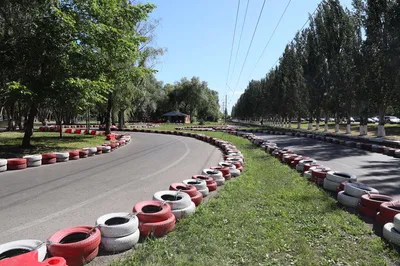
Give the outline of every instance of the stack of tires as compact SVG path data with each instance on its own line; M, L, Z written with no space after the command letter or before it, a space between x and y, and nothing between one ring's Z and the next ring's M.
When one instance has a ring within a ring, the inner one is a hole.
M83 149L79 151L79 158L87 158L89 153L89 152L90 151L86 150Z
M27 159L16 158L12 158L7 160L7 170L19 170L27 168Z
M362 195L367 194L379 194L378 190L375 189L359 183L351 183L349 182L344 185L344 191L340 191L337 196L338 202L345 206L355 208L356 208L360 205Z
M392 222L394 218L397 214L400 214L400 202L398 201L391 201L389 202L385 202L381 204L379 208L379 212L377 214L376 219L377 223L382 224L382 225L388 223Z
M195 186L186 184L184 183L172 183L169 188L170 190L175 191L180 191L185 193L189 195L191 199L191 200L195 205L196 207L200 205L203 199L203 196L201 192L199 192Z
M312 163L316 164L317 162L316 160L309 158L311 159L306 159L300 160L298 164L296 166L296 171L302 173L304 172L304 168L305 164L312 164Z
M27 167L34 167L41 166L42 164L42 155L38 154L36 155L29 155L22 157L27 160Z
M42 164L53 164L57 162L56 155L55 153L48 153L46 154L42 154Z
M100 229L101 235L101 246L104 251L115 253L120 252L131 249L133 247L138 243L140 236L139 223L138 219L135 215L124 212L119 213L112 213L104 215L98 218L96 222L96 226Z
M111 151L111 146L105 145L103 145L102 148L102 153L110 153Z
M219 165L223 167L228 167L230 173L232 177L239 177L241 172L238 170L234 164L227 162L219 162Z
M84 265L94 259L97 255L99 250L99 246L101 241L101 234L99 229L88 226L78 226L61 230L52 235L48 240L48 250L52 256L63 257L66 261L68 266L79 266Z
M365 216L374 217L374 219L379 211L381 203L393 201L393 198L389 196L378 194L366 194L361 196L361 200L359 206L359 212L360 214Z
M217 186L221 186L224 185L225 181L225 179L220 171L211 169L205 169L202 171L202 175L205 175L211 177L216 182Z
M207 184L205 180L197 179L185 179L187 180L183 180L183 184L188 185L194 186L197 190L198 192L202 194L203 197L207 197L209 194L209 190L207 186ZM193 202L193 199L192 200Z
M310 172L312 172L311 177L311 181L315 183L319 186L323 186L324 182L325 178L326 180L327 174L332 169L325 167L324 168L314 169Z
M391 222L386 223L383 228L383 237L390 242L398 246L400 246L400 214L396 214Z
M92 147L88 148L84 148L81 150L86 151L88 152L88 156L94 156L97 152L97 147Z
M35 258L36 262L40 262L44 261L47 255L47 248L45 243L39 240L17 240L19 241L14 241L6 243L0 245L0 265L24 265L22 264L17 264L18 260L19 259L15 259L16 264L12 264L11 258L15 258L20 255L28 252L33 253L32 251L36 251ZM3 261L6 264L2 264Z
M357 181L357 177L354 175L348 173L331 171L329 172L328 172L323 184L323 188L328 191L334 192L338 192L338 189L341 183L348 181L355 182Z
M209 192L215 191L217 188L217 184L212 177L210 177L206 175L195 175L191 177L193 178L192 179L198 180L202 180L206 182L206 187L208 188Z
M7 170L7 159L0 159L0 172L3 172Z
M69 160L69 156L70 156L69 152L55 152L56 158L56 162L67 162Z
M176 221L175 215L171 211L171 206L162 202L153 200L151 201L145 201L137 203L133 208L133 212L137 213L137 217L139 221L139 227L140 233L142 237L146 237L150 236L161 237L174 230Z
M195 212L196 207L194 202L191 199L189 195L183 192L177 191L158 191L160 192L156 192L153 196L153 200L157 200L157 201L169 203L171 206L171 211L177 220L180 219L187 217L191 215Z
M219 165L218 166L214 166L210 167L210 169L219 171L221 172L223 176L226 181L230 180L232 177L230 173L230 169L228 167L224 167Z
M317 169L321 169L322 170L326 168L322 165L316 164L311 165L307 170L306 169L303 175L306 179L311 181L312 177L312 171Z
M80 158L79 155L79 150L74 150L76 151L70 151L69 154L69 160L78 160Z

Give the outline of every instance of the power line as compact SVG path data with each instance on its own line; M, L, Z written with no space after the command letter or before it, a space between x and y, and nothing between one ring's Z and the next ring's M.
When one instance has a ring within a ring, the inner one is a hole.
M249 77L250 80L250 78L257 66L265 52L269 45L274 35L275 35L276 31L280 24L290 4L292 0L289 0L280 18L271 35L260 56L255 65Z
M249 3L250 0L248 0L247 3L246 7L245 14L241 30L241 32L240 36L237 50L232 71L232 76L231 81L232 81L235 68L237 60L239 50L240 50L241 41L244 28L247 16L248 11Z
M235 92L238 85L246 62L252 45L254 37L258 27L261 16L263 12L264 7L266 2L266 0L264 0L263 3L260 13L258 17L258 19L254 30L250 44L247 51L246 56L244 61L240 72L239 77L235 86ZM233 93L234 95L234 92Z
M240 0L238 0L238 4L237 9L235 23L233 35L231 50L230 55L229 63L228 67L228 71L226 81L227 84L228 82L228 78L229 78L231 62L232 56L234 45L234 43L236 31L238 17L240 6Z

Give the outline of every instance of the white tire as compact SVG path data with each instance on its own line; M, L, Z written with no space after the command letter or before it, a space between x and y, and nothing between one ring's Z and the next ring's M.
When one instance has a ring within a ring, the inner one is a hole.
M27 162L33 161L31 162L37 161L41 161L42 159L42 155L38 154L34 154L36 155L27 155L22 158L27 159ZM1 162L0 164L1 166Z
M379 194L379 191L371 187L368 187L368 186L356 183L347 183L344 185L344 189L345 193L349 195L357 198L361 198L362 195L370 193L373 194Z
M111 150L111 146L102 146L102 153L109 153Z
M36 161L27 161L27 167L37 167L42 165L42 161L40 160Z
M129 216L130 214L126 212L122 212L120 213L112 213L104 215L98 218L96 222L96 226L98 226L102 236L110 238L116 238L126 236L131 234L135 232L138 228L139 222L137 216ZM125 220L125 223L119 224L112 224L111 218L112 219ZM111 224L107 224L110 220Z
M203 197L205 197L209 195L209 190L207 186L205 189L199 190L197 191L201 193Z
M185 179L187 180L183 180L182 182L187 185L191 185L195 187L198 191L201 190L203 190L208 187L207 186L206 182L204 180L196 179Z
M65 162L69 160L69 152L55 152L56 157L56 161L59 162Z
M323 187L325 190L329 191L336 192L337 189L340 184L340 183L335 182L328 180L330 179L324 178Z
M225 184L225 179L219 179L217 180L213 180L216 182L217 186L221 186Z
M383 228L382 234L383 232L383 237L390 242L398 246L400 246L400 234L395 228L394 224L392 223L386 223Z
M116 238L102 236L101 239L101 245L103 249L104 250L110 252L119 252L128 250L132 248L138 243L140 236L140 231L137 229L134 233L121 237L114 237Z
M3 254L9 251L18 249L29 250L31 251L36 250L38 251L38 261L41 262L46 258L47 252L47 246L42 241L38 240L17 240L19 241L15 241L6 243L0 245L0 254Z
M345 181L357 181L357 177L354 175L347 173L341 172L329 171L326 178L333 182L341 183Z
M243 159L238 157L229 157L225 160L228 162L241 162L239 163L243 166L244 164Z
M90 147L89 150L89 155L93 154L91 155L93 155L97 153L97 147Z
M394 218L394 221L393 221L395 229L400 232L400 214L396 214Z
M337 198L338 202L345 206L349 207L356 208L360 202L360 198L358 198L348 195L343 191L340 191L337 196Z
M172 210L184 209L188 207L192 201L189 195L183 192L175 191L158 191L160 192L156 192L153 196L153 200L161 201L162 202L166 202L170 204ZM173 200L176 198L178 200Z
M304 173L304 177L308 179L309 181L311 179L312 175L311 171L308 171Z
M204 169L202 172L203 175L206 175L213 178L215 181L219 180L224 179L223 176L222 172L218 171L219 170L208 169Z
M6 160L8 159L0 159L0 167L5 166L6 166L8 161Z
M5 166L0 166L0 172L3 172L7 170L7 165L3 165Z
M195 212L196 208L195 203L191 201L190 202L189 206L185 207L186 208L172 210L172 212L174 215L176 219L181 219L187 217L191 215Z
M303 172L304 170L304 164L300 165L301 164L297 164L296 167L296 171L299 172Z
M234 169L230 169L230 173L232 177L239 177L241 173L240 170Z

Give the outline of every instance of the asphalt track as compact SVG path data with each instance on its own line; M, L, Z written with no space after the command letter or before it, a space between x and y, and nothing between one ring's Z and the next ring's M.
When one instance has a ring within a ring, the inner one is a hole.
M400 160L386 155L367 151L342 145L329 143L322 141L301 137L295 137L284 135L268 135L255 133L255 135L260 136L265 140L276 143L280 147L287 147L292 149L297 154L311 157L325 166L329 167L333 170L347 172L357 175L359 181L365 184L378 189L381 194L390 195L397 199L400 199Z
M213 146L204 142L191 138L179 136L139 133L131 133L132 137L131 143L111 153L63 163L16 171L8 171L0 174L0 244L14 240L31 239L45 240L58 230L69 227L80 225L94 225L97 218L104 214L115 212L131 212L135 203L145 200L151 200L154 192L167 189L172 182L179 182L201 172L202 169L217 164L222 158L221 152Z

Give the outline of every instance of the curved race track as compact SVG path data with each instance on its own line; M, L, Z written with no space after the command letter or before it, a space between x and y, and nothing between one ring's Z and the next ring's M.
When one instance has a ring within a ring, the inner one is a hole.
M276 143L280 147L289 147L297 154L311 157L315 159L320 163L336 171L342 171L352 173L357 175L359 181L379 190L381 194L391 195L400 200L400 160L386 155L367 151L342 145L335 144L302 137L293 137L285 135L267 135L256 133L254 134L260 136L265 140Z
M23 239L34 239L45 240L58 230L77 225L93 225L97 218L104 214L112 212L131 211L135 203L145 200L151 200L154 192L167 189L172 182L179 182L201 172L202 169L218 163L222 158L220 151L213 146L192 138L176 136L140 133L132 133L132 140L130 144L111 153L70 162L17 171L8 171L0 174L0 243Z

